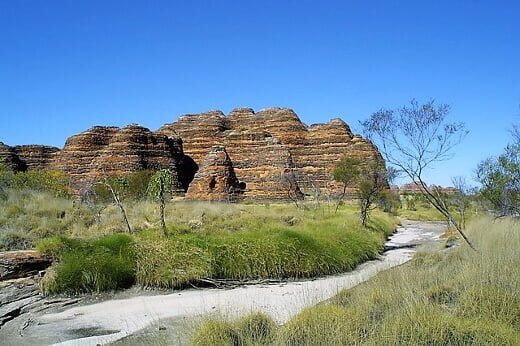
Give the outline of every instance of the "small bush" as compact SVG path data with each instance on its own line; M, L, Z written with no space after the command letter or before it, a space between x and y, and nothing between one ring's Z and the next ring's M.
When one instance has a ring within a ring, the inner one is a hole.
M227 346L225 345L235 346L244 345L243 340L239 332L235 329L231 323L224 321L212 320L208 320L201 325L194 334L191 339L191 345L196 346L211 346L218 345Z
M125 234L114 234L91 240L76 240L65 237L60 237L39 242L38 247L43 254L50 255L58 259L58 264L54 267L53 280L48 279L44 286L47 293L61 293L97 292L127 287L131 285L134 281L135 256L132 237Z
M0 234L0 251L5 251L13 249L26 249L32 247L32 239L30 239L28 235L18 232L11 231Z
M345 344L349 341L343 327L347 326L348 316L345 309L334 305L320 305L313 308L307 309L300 313L285 325L281 328L278 338L278 344L287 345L338 345Z
M253 313L242 318L235 323L237 329L244 339L248 340L253 344L268 344L272 343L276 334L277 325L270 317L264 314L260 313Z
M211 260L207 252L192 242L186 237L175 237L171 238L152 237L147 239L142 237L137 244L136 280L138 284L147 287L154 287L175 288L184 286L191 282L206 276L211 276Z
M66 198L69 197L69 191L68 187L70 182L68 175L62 172L58 171L31 170L26 172L20 172L13 175L12 182L12 187L16 189L21 189L37 191L48 192L52 194L56 197L62 197Z

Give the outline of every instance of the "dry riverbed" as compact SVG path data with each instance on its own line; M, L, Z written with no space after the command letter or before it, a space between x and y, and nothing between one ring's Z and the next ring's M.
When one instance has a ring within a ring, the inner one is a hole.
M387 251L377 260L366 262L351 272L312 280L292 281L280 283L248 285L227 289L210 288L163 292L134 289L101 295L88 295L71 298L44 298L29 294L32 306L23 306L12 319L6 322L0 329L0 343L4 345L45 345L59 343L65 345L95 345L115 342L129 344L140 344L150 336L156 337L158 332L164 331L164 326L170 329L178 327L183 321L213 313L235 315L255 311L267 313L280 323L285 322L304 308L329 299L342 289L350 288L372 277L378 273L409 261L418 249L428 251L438 249L444 242L440 238L444 230L444 224L431 222L414 222L406 221L386 243ZM179 332L168 330L169 343L183 343L185 339Z

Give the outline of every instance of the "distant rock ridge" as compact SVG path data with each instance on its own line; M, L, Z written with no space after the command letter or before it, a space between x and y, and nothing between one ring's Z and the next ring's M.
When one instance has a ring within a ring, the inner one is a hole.
M222 199L222 195L211 189L206 181L207 175L218 175L216 171L233 171L234 178L226 173L220 177L233 186L238 182L245 188L239 189L245 198L260 199L287 199L289 192L283 178L290 176L294 178L293 190L310 194L321 193L329 195L339 193L343 188L332 179L332 169L344 155L360 158L366 164L375 161L382 161L381 155L370 141L352 133L351 129L343 120L336 118L326 123L306 126L292 109L275 107L263 109L257 112L250 108L236 108L227 115L218 110L180 116L177 121L163 126L154 132L144 127L133 124L121 128L110 126L95 126L88 130L68 138L63 149L35 145L10 147L0 142L0 160L15 170L40 169L60 170L69 174L76 187L97 180L105 176L121 175L142 169L153 169L170 168L178 191L188 191L187 197L194 199ZM231 164L217 164L214 159L225 154Z
M332 170L336 163L346 154L360 158L363 162L382 161L381 155L371 142L353 134L350 128L343 120L336 118L324 124L315 124L308 126L302 122L294 111L289 108L265 108L256 113L250 108L238 108L231 111L226 117L222 111L213 111L197 114L182 115L176 122L162 126L157 132L169 136L178 136L182 138L184 152L200 165L209 149L216 145L223 145L231 158L237 177L248 184L245 196L262 199L287 198L287 192L281 181L283 174L289 170L293 172L301 191L311 194L317 189L326 194L340 193L342 187L332 179Z

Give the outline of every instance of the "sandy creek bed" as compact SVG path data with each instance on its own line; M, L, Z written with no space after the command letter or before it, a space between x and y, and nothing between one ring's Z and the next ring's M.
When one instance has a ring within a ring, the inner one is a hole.
M77 304L38 311L29 311L7 323L0 330L0 345L45 345L57 343L64 345L94 345L110 343L126 338L127 343L131 344L132 337L161 322L194 317L217 311L229 315L258 311L267 313L280 323L285 322L304 308L331 298L340 290L353 287L382 271L407 262L418 248L429 249L438 248L442 242L439 238L445 228L442 223L405 222L386 243L388 250L377 260L367 262L359 266L352 272L310 280L294 281L272 284L249 285L228 289L208 288L166 292L131 290L100 296L84 296Z

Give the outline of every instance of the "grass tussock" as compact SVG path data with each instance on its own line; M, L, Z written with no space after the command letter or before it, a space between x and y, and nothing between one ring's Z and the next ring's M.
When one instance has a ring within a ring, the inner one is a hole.
M200 220L195 230L178 231L166 238L162 237L158 231L152 230L139 234L137 244L137 282L144 286L165 287L169 288L182 286L203 277L243 280L262 278L298 278L337 273L350 270L362 262L376 257L381 250L386 236L392 232L395 226L394 220L379 213L373 230L366 229L361 226L355 213L345 208L341 213L323 218L310 212L306 214L287 205L281 206L219 205L229 210L222 213L206 209L203 210L205 220ZM184 224L179 223L178 229L189 227L189 222ZM216 204L204 207L214 209Z
M193 335L191 339L191 344L195 346L224 345L269 345L274 342L278 326L269 316L261 313L253 313L238 320L230 321L224 320L210 319L202 323Z
M406 209L399 209L397 215L404 219L419 221L445 221L444 216L436 209L430 206L425 207L422 206L414 208L414 210Z
M58 262L47 274L41 284L42 290L47 293L75 293L92 291L97 292L128 287L134 283L135 255L134 241L131 236L124 234L114 234L91 240L83 240L73 239L62 236L43 240L38 244L38 248L41 253L56 258Z
M25 223L26 231L17 233L30 244L37 243L41 252L57 259L57 263L43 285L46 291L51 293L97 291L124 287L133 282L146 287L176 288L186 286L202 278L210 278L242 280L264 278L299 278L338 273L350 270L363 261L375 258L382 249L386 237L395 230L396 219L376 210L369 228L360 225L355 205L343 205L336 214L330 206L325 205L320 208L303 210L289 204L238 204L193 202L174 200L166 205L167 237L160 231L158 206L150 201L126 202L127 214L134 233L121 234L124 229L118 210L112 206L107 207L76 205L67 200L34 192L9 197L13 215L0 230L5 241L6 230L13 230ZM115 238L125 244L111 245Z
M412 263L380 274L354 289L343 291L329 302L304 310L279 329L273 342L257 343L263 345L275 344L280 345L397 345L517 345L520 338L520 257L517 252L520 245L519 222L511 219L496 221L486 218L473 221L468 231L478 250L473 252L465 243L455 250L443 255L437 253L417 255Z

